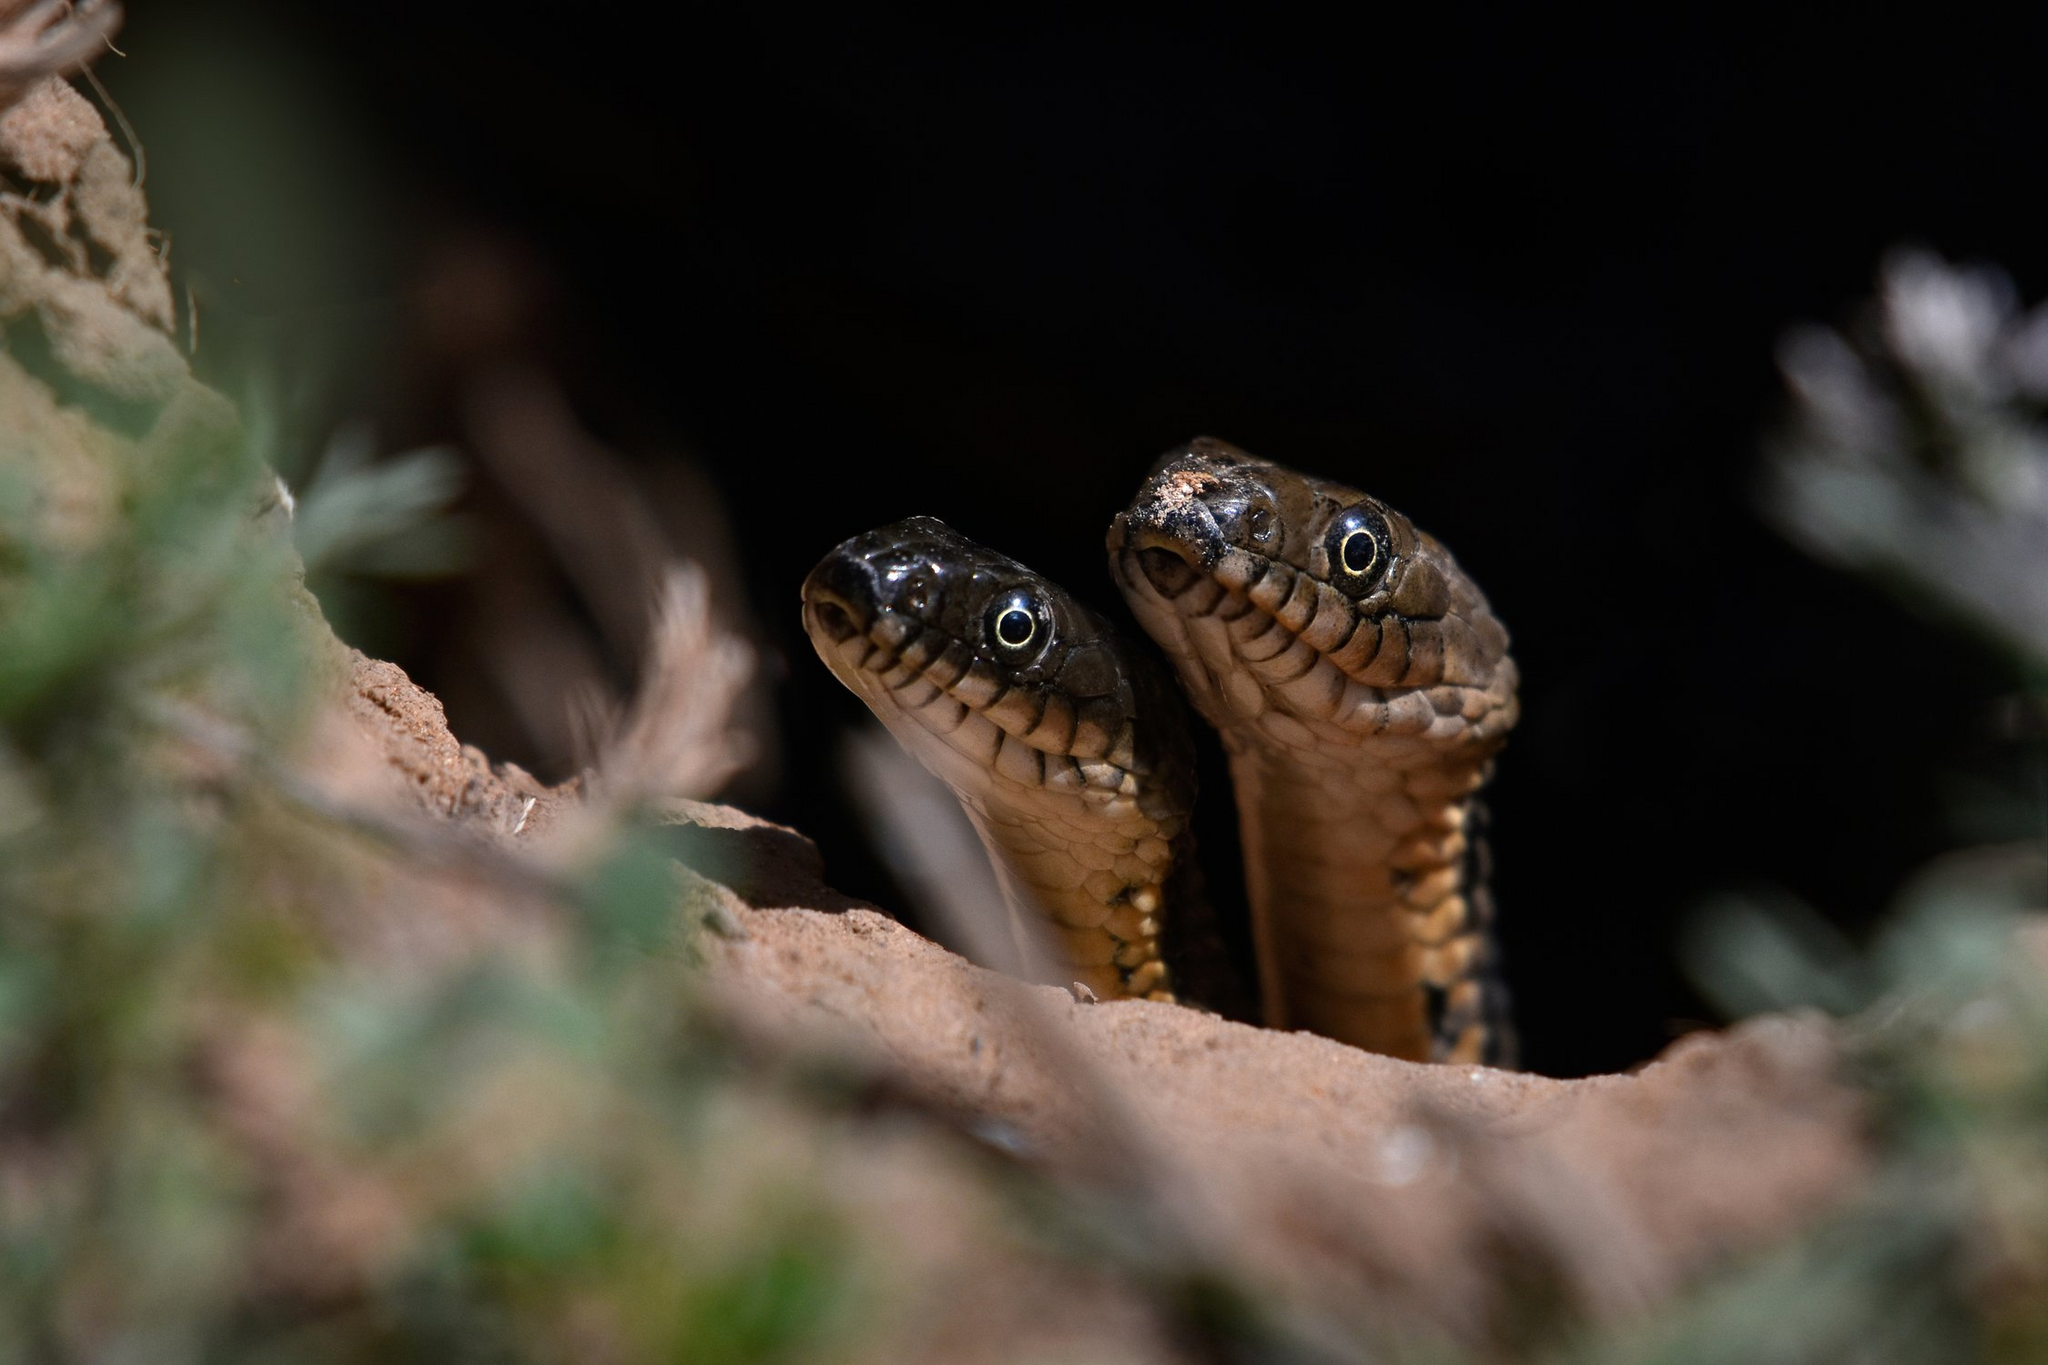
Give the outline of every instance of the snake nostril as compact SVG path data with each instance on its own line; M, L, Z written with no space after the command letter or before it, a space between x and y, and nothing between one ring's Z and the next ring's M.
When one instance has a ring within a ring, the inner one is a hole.
M805 580L802 592L807 626L837 644L864 633L877 610L879 587L873 567L857 553L844 546L824 559Z
M1138 550L1139 565L1145 576L1158 591L1168 596L1177 596L1193 584L1200 575L1200 571L1175 551L1156 546Z
M860 633L860 626L841 603L830 600L819 600L812 605L812 613L817 626L834 643L842 643Z

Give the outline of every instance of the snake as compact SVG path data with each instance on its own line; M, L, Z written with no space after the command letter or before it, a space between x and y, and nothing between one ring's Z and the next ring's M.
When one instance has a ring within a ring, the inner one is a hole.
M1505 629L1445 547L1383 502L1203 437L1163 456L1108 532L1109 567L1139 625L1165 655L1192 705L1222 738L1236 795L1264 1020L1408 1060L1513 1065L1516 1047L1494 937L1481 790L1517 713L1517 676ZM804 624L821 660L961 802L989 852L1011 913L1049 925L1077 981L1104 997L1176 998L1176 959L1222 1010L1235 1003L1192 850L1193 756L1181 700L1155 660L1049 580L923 516L853 537L828 554L804 582Z
M1518 714L1518 677L1505 628L1446 548L1391 507L1349 486L1297 473L1205 437L1164 455L1107 534L1112 573L1140 624L1169 658L1194 706L1222 737L1237 801L1264 1017L1269 1026L1304 1029L1407 1060L1512 1065L1516 1047L1494 939L1481 789Z
M825 665L924 767L953 790L988 851L1009 913L1047 928L1072 980L1099 998L1173 1001L1184 977L1220 1008L1234 990L1210 921L1189 823L1196 783L1190 717L1164 667L1055 583L930 517L914 517L849 538L825 556L806 578L801 592L804 628Z

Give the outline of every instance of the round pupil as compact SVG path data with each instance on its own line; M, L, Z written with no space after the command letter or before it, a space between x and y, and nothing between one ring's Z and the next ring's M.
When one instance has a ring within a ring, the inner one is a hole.
M1031 615L1020 608L1013 607L1006 610L998 617L996 632L999 643L1013 648L1028 643L1034 633L1035 623Z
M1343 568L1352 575L1362 574L1371 568L1378 555L1377 541L1370 531L1361 528L1350 532L1343 540L1340 550L1340 556Z

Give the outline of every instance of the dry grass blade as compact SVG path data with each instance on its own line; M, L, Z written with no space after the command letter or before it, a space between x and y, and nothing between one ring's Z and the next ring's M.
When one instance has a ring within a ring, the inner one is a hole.
M705 573L694 563L674 562L666 569L656 608L651 641L637 694L621 713L602 697L586 692L572 703L572 720L596 776L595 785L607 799L628 805L675 799L701 799L712 795L753 758L753 743L733 722L734 708L755 673L755 652L749 644L717 626Z
M122 20L122 9L115 0L38 0L24 6L17 0L0 0L0 107L4 107L37 80L73 70L101 51Z
M927 771L878 725L848 736L841 749L841 761L865 826L924 923L941 926L957 948L982 965L1028 980L1065 985L1053 946L1039 927L1022 923L1007 908L989 856L949 788Z

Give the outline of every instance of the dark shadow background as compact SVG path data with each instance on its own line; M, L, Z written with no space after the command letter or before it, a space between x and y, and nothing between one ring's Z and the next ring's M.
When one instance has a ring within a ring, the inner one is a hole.
M377 410L408 391L401 303L424 242L477 226L529 245L565 300L546 346L592 425L629 448L689 448L722 488L764 628L787 657L780 707L786 746L802 756L862 714L808 654L794 611L801 575L838 538L917 511L935 514L1113 608L1100 537L1156 453L1199 432L1371 489L1441 536L1478 577L1515 635L1527 716L1495 784L1499 903L1530 1064L1567 1074L1635 1064L1706 1012L1675 965L1676 927L1716 889L1783 886L1851 929L1868 925L1904 873L1955 840L1939 788L1983 746L1985 702L2004 682L1993 661L1780 541L1755 513L1757 453L1780 401L1772 347L1788 323L1846 316L1887 248L1904 240L2009 266L2030 299L2048 287L2041 24L1787 20L1747 27L1673 16L1600 23L1449 5L1425 25L1340 33L1186 15L1126 21L955 15L940 24L862 13L613 5L528 24L497 8L371 2L270 8L247 0L139 0L104 77L150 148L149 194L218 342L263 319L312 319L351 339L338 407ZM824 764L791 762L765 809L815 835L844 890L890 896ZM423 683L455 696L462 664L427 643L447 597L422 591L394 609L390 646Z

